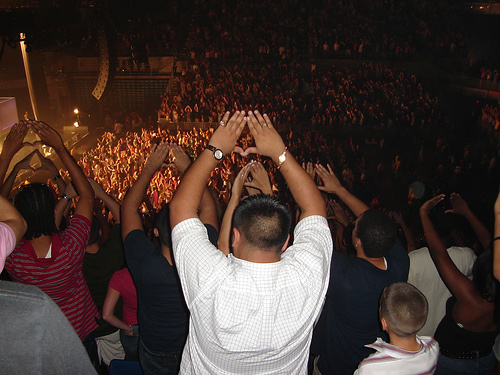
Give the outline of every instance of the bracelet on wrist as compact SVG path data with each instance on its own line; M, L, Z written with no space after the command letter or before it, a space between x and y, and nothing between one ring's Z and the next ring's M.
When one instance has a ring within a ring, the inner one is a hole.
M280 169L284 162L286 161L287 148L286 146L283 152L278 158L277 169Z
M70 199L64 192L63 194L61 194L60 198L67 200L69 202L71 201L71 197Z

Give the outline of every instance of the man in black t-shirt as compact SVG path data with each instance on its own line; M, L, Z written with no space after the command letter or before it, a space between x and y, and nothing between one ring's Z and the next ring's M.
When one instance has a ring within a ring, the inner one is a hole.
M152 178L164 163L166 157L171 150L174 157L174 165L182 173L190 166L190 160L180 146L164 144L154 145L151 153L140 175L125 197L122 207L122 234L127 264L137 289L138 305L138 321L140 329L139 359L144 374L177 374L185 341L187 337L189 313L185 304L180 284L171 251L171 232L168 205L164 206L156 216L154 233L160 240L160 248L150 241L143 229L141 217L138 210ZM217 232L217 221L215 203L208 192L200 208L200 214L206 218L205 223L211 239L216 242Z
M350 241L356 253L356 257L349 257L334 250L330 270L330 283L323 311L314 332L311 352L316 358L313 374L326 375L330 374L349 375L355 371L361 361L374 351L364 346L374 342L379 337L385 337L378 319L379 299L384 288L388 285L398 281L406 281L409 268L409 259L405 249L397 239L397 233L394 225L386 215L376 209L371 209L343 187L328 165L328 169L318 164L316 171L324 184L318 189L337 195L351 210L357 217L354 223Z

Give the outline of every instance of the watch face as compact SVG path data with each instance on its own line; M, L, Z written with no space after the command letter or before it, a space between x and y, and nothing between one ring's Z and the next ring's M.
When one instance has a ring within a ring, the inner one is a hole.
M216 149L213 154L215 158L215 159L220 160L223 158L223 152L221 150L217 149Z

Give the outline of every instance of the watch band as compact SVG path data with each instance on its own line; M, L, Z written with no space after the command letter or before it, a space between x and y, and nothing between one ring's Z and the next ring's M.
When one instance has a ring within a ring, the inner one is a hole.
M62 199L68 200L66 201L70 202L72 200L64 193L60 196Z
M212 145L208 144L205 149L212 151L212 154L215 159L219 161L223 158L224 154L221 150Z

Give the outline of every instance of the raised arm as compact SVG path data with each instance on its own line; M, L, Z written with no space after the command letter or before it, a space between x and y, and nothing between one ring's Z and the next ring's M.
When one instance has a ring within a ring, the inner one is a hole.
M285 146L281 137L272 124L267 114L261 115L258 111L250 112L247 121L250 130L255 140L256 147L248 148L246 153L251 152L270 157L276 163L284 178L297 204L301 211L300 219L313 215L319 215L326 218L326 210L325 203L315 183L307 173L296 161Z
M470 309L470 313L474 313L474 311L482 311L478 308L483 305L484 300L479 293L473 284L466 276L461 273L451 259L445 246L440 239L429 217L429 212L440 202L444 199L445 195L441 194L424 203L420 209L420 215L424 232L431 257L442 279L452 293L457 299L461 307L465 306Z
M36 152L39 158L41 163L41 167L39 169L43 170L47 170L50 174L52 180L56 183L58 190L59 194L63 193L66 187L66 183L65 182L62 178L59 173L59 171L55 165L50 159L43 156L37 148Z
M406 224L401 212L391 211L393 212L389 212L388 217L392 219L399 225L403 231L404 234L407 242L407 251L410 252L416 249L416 246L413 234Z
M57 228L60 229L61 222L63 217L68 217L71 207L72 199L78 196L76 192L71 183L66 185L66 186L60 198L57 202L55 208L55 223Z
M494 238L493 242L494 252L494 274L496 279L500 281L500 190L494 206L495 225L494 223Z
M212 136L208 144L214 151L207 148L200 154L196 160L186 172L170 204L170 215L172 228L186 219L198 217L198 211L206 185L208 179L212 171L216 166L219 160L215 158L221 151L224 156L228 154L234 149L236 142L240 135L245 125L245 113L237 110L229 120L229 111L225 114L221 123Z
M328 169L319 164L317 164L315 168L317 173L323 182L323 186L317 187L322 191L336 195L349 207L356 217L360 216L362 213L369 209L367 205L353 195L345 188L341 184L339 180L333 172L331 166L327 165Z
M90 220L91 220L94 206L94 193L83 172L64 145L61 137L56 131L46 124L42 122L32 122L31 127L40 138L43 143L53 148L68 171L75 189L80 197L75 209L75 214L83 216Z
M142 202L150 182L154 175L162 165L165 165L165 159L169 152L170 146L166 143L161 143L160 145L154 144L148 159L146 162L144 167L137 180L128 191L123 201L121 212L122 236L123 240L131 231L137 229L143 230L142 221L138 209Z
M92 179L88 178L88 180L97 198L101 199L104 204L110 211L114 218L116 223L120 223L120 204L114 199L105 192L101 185Z
M14 166L11 172L5 180L1 187L0 194L7 198L10 194L14 185L15 179L16 181L17 176L21 170L34 170L30 165L31 159L35 155L37 151L35 150L30 153L17 163Z
M250 195L260 194L273 195L273 192L271 184L268 173L264 167L260 162L254 161L250 163L250 171L251 179L247 179L245 176L245 181L244 185Z
M4 184L3 183L4 179L10 163L15 154L18 152L23 145L23 141L28 131L28 125L23 121L22 121L14 125L13 125L3 144L2 151L0 154L0 183Z
M470 209L468 205L464 199L460 195L456 193L452 193L450 197L450 201L452 206L452 209L445 211L448 213L453 213L463 215L467 220L469 222L484 248L488 248L491 243L491 233L478 219Z
M230 252L230 236L233 216L234 212L240 201L240 197L242 192L245 180L246 180L251 168L251 162L242 168L236 177L233 184L231 192L231 196L224 214L220 229L218 241L218 248L227 256Z

